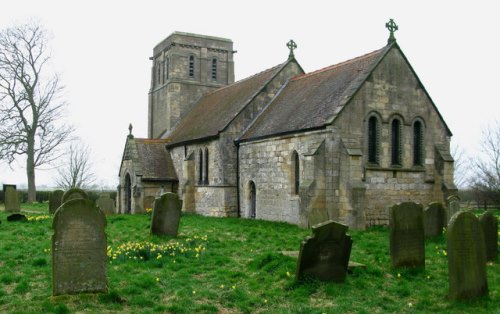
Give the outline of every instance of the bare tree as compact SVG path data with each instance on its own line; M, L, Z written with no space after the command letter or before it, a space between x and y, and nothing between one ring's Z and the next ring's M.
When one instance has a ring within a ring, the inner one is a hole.
M467 188L470 184L470 175L469 171L470 167L470 161L467 157L464 151L458 144L453 144L451 150L451 154L454 160L454 182L457 187L462 188Z
M28 201L33 202L36 198L35 170L43 165L49 164L60 156L58 148L70 135L72 131L72 127L60 123L66 102L59 100L62 88L57 74L46 75L46 66L50 58L47 46L48 39L47 32L38 24L33 22L28 24L15 26L0 31L0 160L7 161L10 165L19 157L23 155L26 159L26 166L28 185Z
M56 179L56 185L59 187L67 190L71 188L83 188L91 185L96 181L96 177L92 169L92 163L90 158L91 154L89 147L81 143L75 142L70 145L69 150L66 157L64 164L58 168L58 175Z
M500 201L500 122L496 122L495 126L491 126L483 130L481 146L484 157L476 159L474 162L474 187L485 194L489 198L495 201Z

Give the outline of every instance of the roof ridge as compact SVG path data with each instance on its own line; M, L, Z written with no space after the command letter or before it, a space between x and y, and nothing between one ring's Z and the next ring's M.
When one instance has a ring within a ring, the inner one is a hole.
M341 67L364 59L372 56L376 54L381 52L384 49L388 47L384 45L384 47L357 57L343 61L339 63L322 68L311 72L296 76L296 77L292 78L292 81L300 80L321 73Z
M137 140L146 143L166 143L170 142L170 140L169 138L165 139L159 139L141 138L135 138L136 142Z

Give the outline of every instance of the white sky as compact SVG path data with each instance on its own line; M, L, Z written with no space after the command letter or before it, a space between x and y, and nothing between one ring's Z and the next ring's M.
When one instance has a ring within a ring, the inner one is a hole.
M500 119L500 105L498 99L500 64L500 45L498 39L500 30L499 5L496 1L371 1L266 1L206 0L174 1L132 1L88 0L84 1L0 0L0 29L36 18L52 33L53 63L66 87L65 98L68 103L68 121L76 126L78 136L91 147L99 185L115 187L118 183L118 172L129 123L133 124L135 137L147 137L147 95L150 83L150 58L154 46L174 31L188 32L228 38L234 41L236 81L285 61L289 53L285 45L291 38L297 43L296 58L307 73L379 49L386 44L388 33L384 25L392 17L400 27L394 36L454 134L453 141L473 156L478 154L481 128ZM4 164L0 164L0 183L22 184L27 182L22 162L12 170ZM55 176L55 170L37 171L36 185L51 185Z

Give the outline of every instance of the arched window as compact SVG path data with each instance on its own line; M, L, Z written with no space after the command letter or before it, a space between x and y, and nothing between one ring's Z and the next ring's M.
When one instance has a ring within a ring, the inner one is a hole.
M256 217L256 190L255 183L252 181L250 181L249 184L249 201L250 205L249 212L249 217L253 219L254 218Z
M190 55L189 58L189 67L188 69L189 77L194 77L194 67L195 57L192 55Z
M211 76L212 80L217 80L217 59L215 58L212 59Z
M391 164L394 165L400 166L402 164L401 160L402 155L401 134L401 121L397 118L392 121L391 126Z
M373 116L369 118L368 125L368 161L369 163L378 164L379 162L379 124L378 119L374 116Z
M199 150L198 163L198 183L200 186L203 182L203 153L201 149Z
M421 122L416 120L413 126L413 164L416 165L422 166L423 164L424 159L423 138L423 126Z
M204 175L203 182L204 184L208 184L208 179L209 161L209 155L208 148L205 148L204 163Z
M295 151L293 151L292 156L292 163L294 178L294 187L293 194L297 195L299 194L300 180L300 162L298 153Z
M167 58L164 62L164 83L167 79L168 81L169 75L169 59Z

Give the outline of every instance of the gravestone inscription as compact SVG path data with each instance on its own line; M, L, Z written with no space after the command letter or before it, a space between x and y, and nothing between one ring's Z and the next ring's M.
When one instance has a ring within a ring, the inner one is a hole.
M306 238L301 244L297 265L296 274L296 279L301 280L312 277L322 281L331 281L340 283L345 281L352 245L352 239L347 233L348 227L344 225L330 220L312 227L313 235Z
M64 194L64 191L60 190L56 190L52 192L51 192L49 196L49 212L50 214L54 214L57 209L59 208L62 203L62 198Z
M19 212L20 210L20 203L18 193L16 187L16 185L4 184L3 187L4 199L5 211L8 212Z
M115 214L115 205L114 200L110 198L110 194L108 193L101 193L96 203L97 205L105 215L110 215Z
M486 253L486 261L496 261L498 254L498 220L494 214L493 210L489 210L484 213L479 218L482 228L484 236Z
M445 227L446 215L444 207L440 202L434 202L429 204L427 208L426 207L423 214L424 220L424 233L426 237L433 237L441 235L444 227Z
M98 209L92 201L87 199L74 199L63 203L56 212L53 221L54 233L52 237L52 279L53 295L101 292L107 292L107 241L105 231L106 219L102 211Z
M157 198L154 202L154 206L152 215L151 220L151 233L155 235L164 236L177 236L179 225L181 213L182 205L182 200L180 200L177 194L168 192Z
M64 203L70 200L77 199L87 199L89 198L86 192L83 190L79 188L71 188L63 194L62 201L62 203Z
M390 209L389 221L390 233L390 248L391 262L393 267L425 267L425 243L423 223L423 214L422 205L412 202L405 202L392 206Z
M486 260L484 236L481 225L478 218L472 213L463 211L456 214L452 217L448 226L447 235L447 246L449 285L449 297L452 299L468 299L481 296L488 294L488 289L486 273Z

